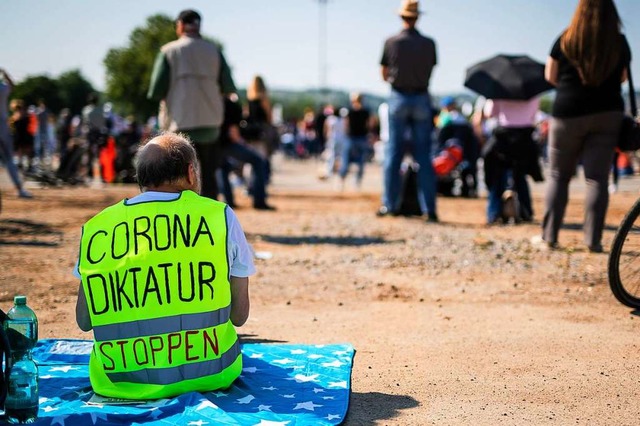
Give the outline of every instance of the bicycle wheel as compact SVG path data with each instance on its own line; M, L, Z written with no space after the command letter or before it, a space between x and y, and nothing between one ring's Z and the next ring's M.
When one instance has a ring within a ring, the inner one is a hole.
M640 199L638 199L627 214L623 220L615 235L609 256L608 269L609 282L611 290L617 299L623 304L633 308L640 309Z

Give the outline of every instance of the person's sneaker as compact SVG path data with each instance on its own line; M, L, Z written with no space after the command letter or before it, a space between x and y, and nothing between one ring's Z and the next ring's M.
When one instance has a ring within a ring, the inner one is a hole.
M381 217L389 216L393 214L392 213L387 207L383 205L384 206L380 206L376 213L376 216Z
M275 211L276 209L277 208L266 203L260 203L255 205L254 204L254 209L258 210L267 211Z
M20 191L19 189L18 197L21 198L28 199L32 199L33 197L33 196L29 191L22 189Z
M545 251L557 249L558 247L557 243L555 242L551 243L544 240L541 235L535 235L537 236L533 236L530 240L531 245L537 249L541 251Z
M517 221L518 211L518 205L517 194L512 190L505 190L502 196L503 206L502 214L506 224L512 221L515 222Z
M519 220L520 222L531 223L533 222L533 215L521 214Z
M588 246L589 252L594 253L603 253L603 247L601 244L597 244L597 245Z
M438 223L439 221L437 214L433 213L428 213L426 222L429 223Z

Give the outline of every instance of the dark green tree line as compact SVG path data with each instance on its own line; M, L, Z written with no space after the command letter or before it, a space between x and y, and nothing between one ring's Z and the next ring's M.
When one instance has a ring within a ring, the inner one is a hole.
M87 98L90 93L94 91L93 86L83 76L78 69L68 71L62 74L57 78L53 78L47 75L41 75L29 76L17 83L11 95L11 99L22 99L26 105L35 105L42 99L52 113L59 113L62 108L69 108L74 114L78 114L86 103Z
M106 97L115 104L116 110L124 114L132 114L143 120L157 114L158 104L154 101L149 101L146 97L155 60L161 46L177 38L174 20L165 15L158 14L149 17L143 26L135 28L130 35L128 45L122 47L110 49L103 62L106 68ZM217 40L203 35L204 38L215 43L222 49L222 45Z
M133 114L140 118L145 119L157 113L158 106L156 102L147 100L146 96L155 58L161 46L176 39L174 21L166 15L154 15L146 19L145 25L134 29L130 35L128 46L110 49L103 62L106 68L106 97L113 102L117 110L124 114Z

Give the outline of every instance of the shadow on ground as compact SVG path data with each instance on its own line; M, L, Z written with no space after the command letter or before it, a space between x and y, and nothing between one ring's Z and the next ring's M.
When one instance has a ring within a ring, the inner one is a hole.
M561 229L574 230L582 230L583 228L583 223L563 223ZM606 231L617 231L618 227L618 225L605 224L604 229Z
M48 224L44 223L35 222L27 220L9 219L0 220L0 245L18 245L33 246L52 247L59 246L62 239L63 233L56 230Z
M258 344L281 343L287 343L287 341L260 338L255 335L251 334L238 334L239 339L242 344Z
M398 415L399 411L416 407L419 405L418 401L412 397L404 395L394 395L377 392L360 393L352 392L350 400L350 405L344 425L369 425L381 420L393 419Z
M277 244L290 245L315 244L316 245L323 244L345 246L362 246L378 244L404 243L406 240L387 240L381 237L361 236L347 236L343 237L323 236L318 236L314 235L308 236L301 236L297 237L285 236L260 235L258 238L255 234L249 237L256 237L263 241Z

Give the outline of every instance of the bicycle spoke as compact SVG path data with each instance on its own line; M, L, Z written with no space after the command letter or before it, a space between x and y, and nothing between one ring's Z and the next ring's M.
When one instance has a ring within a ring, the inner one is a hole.
M628 233L622 248L620 259L620 280L622 284L631 296L636 297L640 296L640 226L634 223Z
M611 289L620 302L632 307L640 308L640 198L630 210L623 220L616 234L609 261L609 276Z

